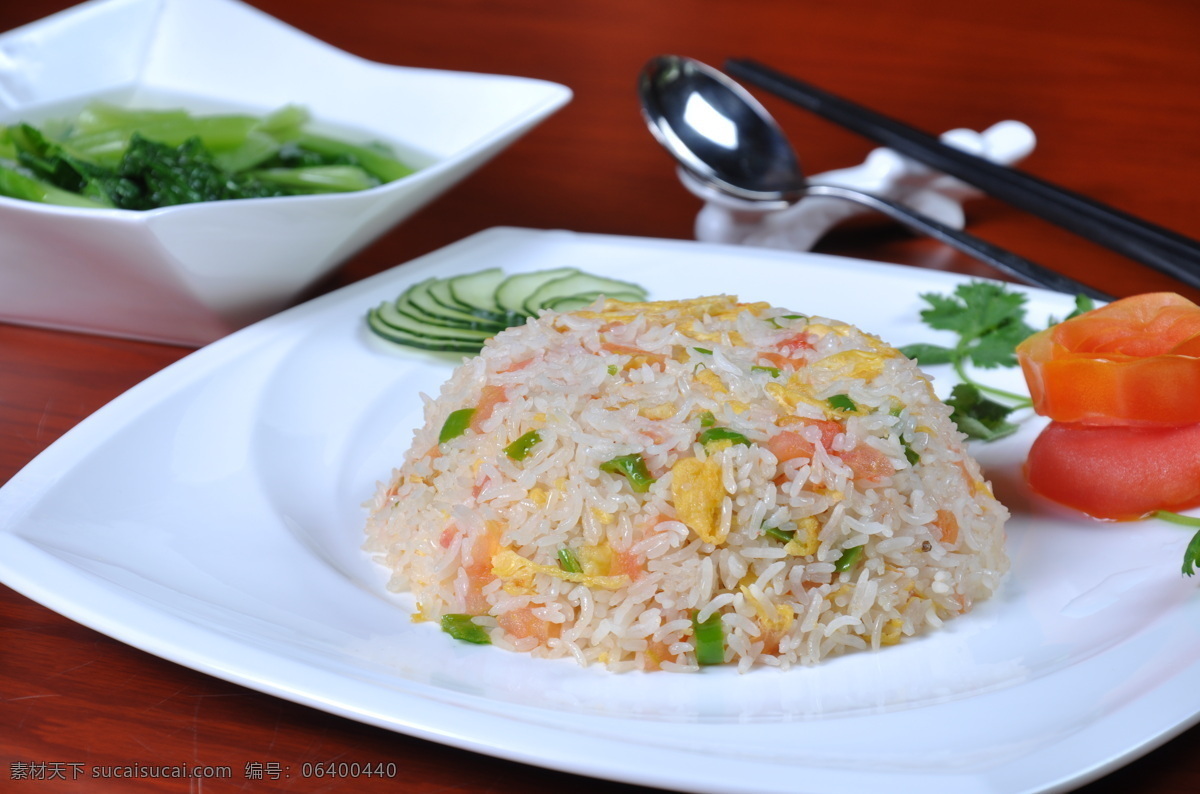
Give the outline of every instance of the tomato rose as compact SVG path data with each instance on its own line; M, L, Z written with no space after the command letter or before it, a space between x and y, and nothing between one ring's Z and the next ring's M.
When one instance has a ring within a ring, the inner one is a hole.
M1175 293L1152 293L1128 297L1058 324L1031 336L1017 347L1017 355L1027 381L1036 412L1057 421L1105 425L1167 426L1200 423L1200 307Z
M1143 427L1051 422L1033 443L1026 465L1026 478L1033 490L1049 499L1097 518L1120 520L1139 519L1157 510L1179 511L1200 505L1200 424L1171 427Z

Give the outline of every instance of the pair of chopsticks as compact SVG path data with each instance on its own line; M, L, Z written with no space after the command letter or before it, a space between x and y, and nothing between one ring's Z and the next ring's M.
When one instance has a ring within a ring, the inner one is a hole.
M1200 288L1200 243L1192 239L1016 169L1004 166L942 143L939 138L775 70L750 59L732 59L726 62L727 72L833 122L980 189L990 195L1171 276L1192 287Z

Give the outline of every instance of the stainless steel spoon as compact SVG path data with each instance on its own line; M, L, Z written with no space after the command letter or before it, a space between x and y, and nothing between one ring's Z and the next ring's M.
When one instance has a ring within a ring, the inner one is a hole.
M651 132L693 178L721 193L771 209L783 209L807 196L822 196L855 202L884 214L1027 283L1062 292L1087 295L1106 302L1113 297L962 231L951 227L889 199L848 187L807 183L791 144L772 117L743 87L718 70L690 58L670 55L655 57L644 67L638 83L643 114Z

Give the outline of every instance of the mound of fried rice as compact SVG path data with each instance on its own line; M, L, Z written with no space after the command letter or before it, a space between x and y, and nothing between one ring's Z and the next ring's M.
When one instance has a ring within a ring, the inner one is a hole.
M425 398L425 420L403 462L370 502L366 548L392 572L391 588L415 595L417 621L467 614L502 648L622 670L698 670L696 624L720 623L718 658L736 667L809 665L845 651L882 648L933 629L994 593L1008 565L1002 528L1007 517L924 374L896 349L846 323L723 296L686 301L632 304L609 301L572 313L550 313L498 335L454 372L435 399ZM471 416L461 435L438 441L451 413Z

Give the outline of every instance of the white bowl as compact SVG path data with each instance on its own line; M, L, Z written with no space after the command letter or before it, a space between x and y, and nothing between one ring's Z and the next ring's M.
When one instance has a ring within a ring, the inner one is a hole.
M95 98L142 107L186 107L195 112L247 111L264 114L287 104L300 104L331 130L386 142L419 170L411 176L359 193L198 203L146 211L73 209L0 197L0 321L199 346L288 306L306 289L368 243L442 193L568 101L572 94L565 86L533 79L399 67L367 61L339 50L236 0L94 0L0 35L0 124L67 117Z

